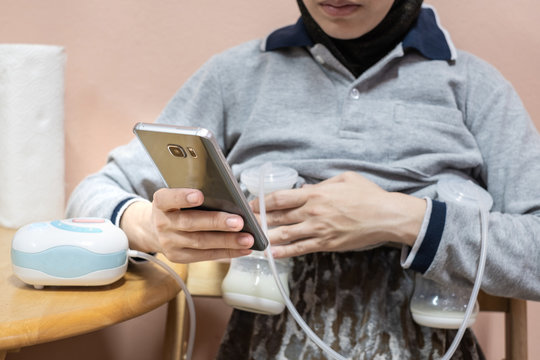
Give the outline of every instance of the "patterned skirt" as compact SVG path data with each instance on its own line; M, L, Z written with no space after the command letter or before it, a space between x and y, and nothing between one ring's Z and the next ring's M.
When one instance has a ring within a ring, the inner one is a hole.
M370 251L338 253L317 253L295 258L289 280L292 301L302 317L319 337L345 358L352 359L412 359L416 360L441 358L454 339L456 331L436 329L417 325L410 316L409 303L414 287L414 272L400 268L400 250L388 247L381 247ZM270 316L234 310L218 355L219 360L278 359L301 360L330 359L323 351L307 337L286 309L281 314ZM468 329L452 359L485 360L484 356L472 332Z

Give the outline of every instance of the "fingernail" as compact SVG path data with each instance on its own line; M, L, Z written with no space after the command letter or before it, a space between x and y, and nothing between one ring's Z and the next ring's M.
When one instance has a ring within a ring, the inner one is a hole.
M245 235L240 237L239 237L237 241L240 246L248 246L252 245L252 240L250 236Z
M194 204L198 202L198 194L194 192L187 195L186 198L188 202Z
M240 222L238 218L236 217L229 217L231 218L227 218L226 221L227 226L231 228L235 228L239 226L240 224Z

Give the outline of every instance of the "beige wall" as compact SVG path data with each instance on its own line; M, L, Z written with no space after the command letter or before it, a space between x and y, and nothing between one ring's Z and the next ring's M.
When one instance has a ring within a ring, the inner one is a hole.
M68 194L85 175L102 167L108 150L132 138L131 127L138 121L153 121L178 87L211 55L243 41L262 36L275 27L294 22L298 15L295 0L232 0L228 1L188 0L135 1L131 0L88 0L84 1L62 0L0 0L0 43L38 43L62 45L66 47L68 58L66 72L66 190ZM540 128L540 105L536 91L540 88L538 61L540 57L540 35L537 30L540 23L540 3L535 0L451 0L431 0L438 10L442 22L450 31L457 46L477 54L495 65L516 87L536 123ZM164 317L162 308L146 316L100 332L44 346L39 346L8 356L8 359L46 359L52 351L60 350L54 358L73 358L73 354L83 350L79 358L124 359L140 360L158 357ZM502 330L500 318L485 316L477 327L479 337L490 359L502 358ZM540 346L533 337L540 329L540 305L530 303L529 346L531 358L540 358ZM199 301L200 311L227 318L227 309L208 301ZM215 333L205 336L200 332L199 343L219 337ZM199 356L213 351L211 347L201 346Z

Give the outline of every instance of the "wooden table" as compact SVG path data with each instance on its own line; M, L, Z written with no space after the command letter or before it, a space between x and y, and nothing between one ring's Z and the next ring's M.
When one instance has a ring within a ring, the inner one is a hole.
M144 263L129 267L128 271L123 278L110 285L95 287L46 287L39 291L30 286L26 285L12 273L10 254L11 240L16 230L0 228L0 360L4 360L8 351L28 346L57 340L94 331L138 316L157 308L164 304L169 303L165 344L167 348L164 352L167 359L177 359L182 350L183 315L184 311L182 296L177 296L181 288L169 273L152 263ZM184 280L187 276L187 269L185 265L169 263L180 275Z

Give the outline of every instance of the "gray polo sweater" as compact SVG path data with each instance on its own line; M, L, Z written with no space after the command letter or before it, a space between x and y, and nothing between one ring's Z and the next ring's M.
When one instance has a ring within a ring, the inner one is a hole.
M494 201L489 217L489 243L483 290L496 295L540 300L540 160L540 137L513 87L496 69L471 54L455 50L446 32L438 26L433 10L424 7L417 24L400 45L357 79L321 45L311 43L301 23L276 31L263 41L251 41L214 56L183 85L167 106L157 122L206 127L216 136L236 176L244 169L269 161L295 168L308 183L315 183L346 171L357 171L385 189L436 200L436 181L446 176L470 179L487 189ZM432 201L410 267L423 273L425 277L447 284L471 285L475 276L480 248L480 219L476 210L455 204ZM67 216L95 216L112 218L115 222L129 201L151 198L154 191L164 186L159 175L137 141L111 151L106 167L87 178L74 190L68 205ZM413 290L403 284L404 292ZM399 266L399 256L392 256Z

